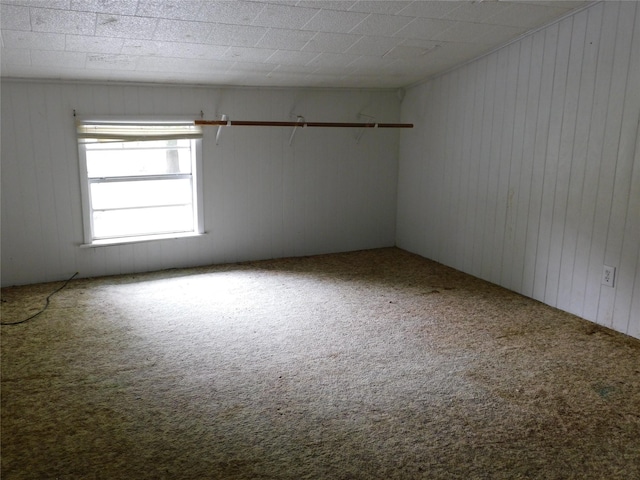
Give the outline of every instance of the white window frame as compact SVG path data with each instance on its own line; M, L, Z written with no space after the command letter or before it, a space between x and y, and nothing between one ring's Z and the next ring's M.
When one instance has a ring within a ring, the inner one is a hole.
M194 231L113 237L96 239L93 233L93 214L90 190L91 179L88 174L86 154L87 150L80 132L82 126L99 124L150 126L177 125L192 125L194 121L181 118L174 118L168 119L164 116L162 120L146 118L119 118L102 117L98 118L91 118L77 119L78 135L79 166L83 221L83 228L84 242L80 247L94 247L134 243L205 235L204 224L204 209L202 145L202 135L190 139L192 143L192 170L191 174L193 201ZM148 177L135 177L136 181L150 180L152 176ZM179 178L185 174L163 176L166 178Z

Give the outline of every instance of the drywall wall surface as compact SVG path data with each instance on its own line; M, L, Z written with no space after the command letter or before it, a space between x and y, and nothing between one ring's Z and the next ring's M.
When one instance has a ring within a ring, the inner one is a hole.
M400 105L395 91L355 90L315 90L226 88L3 81L1 89L2 157L2 285L24 284L64 279L78 271L82 277L147 271L178 267L394 246L399 130L381 129L365 131L359 142L357 129L315 128L298 129L290 147L291 128L264 127L225 127L216 146L216 127L205 128L203 143L205 236L96 248L81 248L83 232L77 145L73 112L84 117L107 115L118 117L187 115L194 118L219 119L223 113L236 120L292 121L300 114L310 121L359 122L358 113L374 117L380 122L398 122Z
M409 90L402 105L402 120L415 122L415 130L402 132L400 150L397 244L401 247L640 339L640 166L638 140L640 107L640 4L634 2L603 2L595 5L456 70ZM617 268L614 287L602 285L603 264Z

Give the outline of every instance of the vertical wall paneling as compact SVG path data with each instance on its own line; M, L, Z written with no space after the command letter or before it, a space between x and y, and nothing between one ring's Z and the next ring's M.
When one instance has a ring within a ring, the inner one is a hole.
M73 245L63 242L65 232L76 232L76 224L66 212L73 211L70 182L77 182L76 178L72 175L73 169L69 169L72 164L75 168L76 148L69 149L64 133L66 128L73 127L73 119L69 111L65 116L54 122L47 121L48 136L47 143L51 146L50 150L51 174L51 183L53 190L54 217L57 229L55 240L52 244L57 250L58 263L57 268L61 269L74 263L75 254ZM51 118L52 112L58 113L63 110L62 91L58 88L45 89L45 119Z
M13 163L10 159L6 167L4 161L2 167L3 172L2 179L10 178L7 166L15 166L15 176L21 179L19 195L4 202L2 206L5 211L14 203L20 203L21 217L18 221L15 236L20 239L16 242L16 250L7 251L6 244L13 244L11 240L5 244L4 238L2 244L3 266L10 260L17 266L16 276L25 282L29 277L29 272L42 268L37 259L45 255L48 240L45 236L45 230L39 227L42 215L39 207L41 198L38 189L38 164L36 163L34 142L20 142L13 149L10 145L8 150L15 152L16 158ZM22 132L32 132L31 119L32 115L29 109L29 93L25 86L20 86L16 90L14 95L8 96L3 92L5 100L10 106L13 128L9 127L7 131L12 131L14 138L21 136ZM6 239L9 229L16 228L6 222L4 213L2 233ZM7 142L3 137L2 148L7 148ZM3 282L8 274L3 270ZM39 138L43 138L41 132L35 133ZM3 119L3 133L7 126ZM41 263L46 264L46 260Z
M640 77L640 56L632 54L628 77L623 125L618 153L618 167L614 184L613 199L609 228L615 231L622 230L622 235L614 237L613 241L607 243L605 261L609 265L618 265L612 321L612 327L617 330L627 331L632 335L640 336L640 250L638 246L640 242L640 110L640 91L637 87L637 82ZM640 52L640 10L636 5L635 26L631 52Z
M489 205L495 205L495 208L490 208L491 215L489 224L485 227L486 241L485 247L486 255L483 255L483 268L486 272L487 277L494 283L500 281L500 269L502 265L500 257L504 235L496 232L504 232L504 209L506 193L506 180L509 176L509 169L505 162L508 157L504 155L504 149L509 147L510 143L503 127L505 123L505 115L508 115L508 96L510 92L507 88L507 67L511 50L503 48L498 56L496 83L496 95L492 131L489 176L494 182L493 187L489 185ZM490 249L488 245L494 245Z
M402 108L403 119L415 116L416 129L403 135L400 148L397 245L614 329L640 338L640 275L640 172L636 142L640 110L640 32L637 2L600 2L488 55L409 90ZM615 288L601 285L603 263L617 268ZM439 123L446 126L446 134L431 127ZM451 138L459 139L460 145L452 144ZM436 209L431 199L440 199Z
M626 332L630 335L640 338L640 255L637 256L635 283L634 285L630 315L627 325ZM614 325L616 325L615 321L614 317Z
M588 284L585 300L585 310L600 323L608 326L612 326L612 318L615 290L598 284L602 274L602 266L607 259L606 250L617 253L607 258L619 269L620 246L623 232L622 224L616 221L620 215L617 211L620 207L620 193L628 198L629 188L626 183L631 173L632 155L620 149L623 130L625 140L633 138L633 127L636 122L633 114L629 115L629 107L633 104L625 102L630 61L632 36L627 33L634 29L636 2L622 2L618 13L616 37L604 138L603 142L594 220L593 245L590 252L588 273L590 280ZM618 189L618 202L614 206L613 199Z
M579 88L573 88L574 85L579 85L580 81L586 29L587 15L579 15L569 19L572 27L571 31L570 48L564 92L564 99L557 99L558 102L562 101L562 124L560 133L555 185L548 266L544 301L551 305L557 305L563 249L564 228L568 202L569 186L571 177L572 153L574 146L578 107Z
M618 93L625 90L629 65L630 33L633 23L627 25L619 15L621 3L617 2L606 10L603 22L605 31L614 33L607 36L607 41L601 41L601 46L605 47L602 53L607 55L604 65L598 58L598 66L603 65L610 73L601 77L606 86L602 88L603 92L601 98L606 99L605 108L597 109L604 127L601 136L601 143L596 150L593 166L597 177L592 199L592 225L589 253L585 259L587 276L583 312L585 318L596 320L598 315L598 302L609 293L609 289L603 289L601 283L605 246L607 239L608 218L611 212L611 201L614 175L617 165L617 151L620 138L622 111L625 96ZM607 326L611 324L611 318L603 322ZM609 29L606 22L611 25Z
M470 271L476 273L473 262L474 244L474 233L476 229L478 194L479 156L479 149L470 147L473 145L479 147L482 138L483 98L486 74L486 57L475 64L474 101L471 114L473 119L469 156L467 162L469 166L467 206L466 210L465 231L465 254L464 267L465 271Z
M488 234L488 229L491 222L492 211L488 206L490 202L490 189L495 190L497 178L491 176L491 163L493 122L498 102L496 89L497 75L497 55L488 57L484 92L482 97L484 98L480 150L478 184L478 197L476 213L476 224L474 237L486 239ZM484 250L474 249L474 255L473 259L474 269L481 276L485 276L488 268L483 256Z
M201 109L209 119L224 113L233 119L282 120L296 113L314 121L355 121L363 108L380 121L398 122L401 105L395 91L186 87L15 81L2 81L2 285L9 285L61 280L78 271L82 277L146 271L179 267L392 246L395 240L399 130L368 131L358 145L353 129L300 129L291 147L288 142L291 129L253 127L224 129L218 146L215 142L215 128L205 129L203 140L203 163L205 236L93 248L81 248L83 235L78 156L73 110L80 116L198 116Z
M538 119L544 56L544 50L545 31L534 34L530 63L530 73L525 112L522 161L522 165L520 174L516 221L515 250L516 254L514 263L515 283L517 290L527 295L531 294L532 281L530 276L532 259L525 256L532 251L533 236L535 232L529 227L529 212L531 208L531 201L534 166L536 155L536 127Z
M434 155L441 160L434 163L434 169L427 174L433 175L438 183L444 184L447 165L446 159L446 153L450 147L449 141L452 135L448 123L451 119L453 115L449 115L446 107L450 100L450 94L452 86L450 82L443 82L440 87L442 92L439 99L438 105L440 122L434 126L438 135L442 140L442 142L434 145ZM441 231L446 228L444 219L443 211L445 203L445 197L435 190L430 190L430 204L436 220L435 229ZM429 238L434 240L434 248L438 251L442 251L442 237L429 234Z
M533 293L533 298L544 301L548 277L547 272L550 264L549 259L553 209L557 184L558 172L559 145L562 132L563 108L563 99L566 94L566 83L572 26L572 21L566 21L559 25L553 78L550 97L551 102L547 107L549 114L546 130L547 139L543 170L537 173L542 177L541 192L541 201L539 217L539 232L536 248Z
M603 5L601 4L582 13L578 17L588 16L585 38L581 73L578 84L572 85L579 90L577 121L572 152L570 179L566 214L564 218L564 233L562 249L558 298L557 307L580 315L581 305L573 300L572 292L574 280L581 281L574 274L574 267L576 263L576 248L580 223L580 207L586 166L587 142L590 132L590 122L594 99L594 89L598 47L601 29Z
M2 198L2 219L3 227L0 231L4 231L7 225L12 225L18 229L12 237L2 236L2 262L10 262L22 266L30 258L20 259L15 258L20 254L20 246L26 244L28 233L27 229L26 216L23 211L24 202L22 196L26 193L17 182L6 182L0 190ZM7 173L5 169L20 172L21 164L18 152L19 146L14 143L6 143L2 142L2 169ZM3 123L2 131L8 136L13 138L16 134L13 128L17 128L17 122ZM5 99L0 104L2 111L2 118L12 110L12 99ZM24 275L17 271L18 281L21 281ZM8 209L9 202L13 202L13 208Z
M534 296L535 266L535 261L540 255L537 249L540 232L540 215L542 200L542 188L546 164L547 144L551 98L548 94L553 88L553 79L558 31L558 24L548 27L544 32L540 77L536 95L535 121L532 120L531 129L528 134L533 140L533 152L530 176L529 197L528 203L526 237L524 248L524 263L522 291L529 296Z
M499 161L497 165L499 180L496 202L497 209L493 240L493 259L491 263L491 282L500 283L504 266L504 257L503 253L508 242L508 237L506 233L511 193L509 188L512 171L513 138L518 76L518 71L517 67L520 49L520 45L517 43L510 46L507 50L507 57L506 62L499 76L505 80L501 88L504 93L504 116L497 126L501 134L499 145Z
M510 68L517 68L518 75L516 89L516 101L513 124L513 135L510 159L509 188L507 200L506 223L504 234L504 242L501 275L501 283L508 288L518 291L521 284L521 271L518 267L516 244L518 236L518 209L520 193L519 185L523 166L525 126L525 114L529 85L529 78L531 54L533 38L530 36L515 44L519 47L519 61L517 65Z
M604 162L608 169L615 168L615 159L603 158L603 151L610 98L618 14L619 2L614 2L605 9L602 22L602 33L599 45L594 95L595 99L591 120L591 126L587 146L586 165L580 215L580 223L574 270L574 286L572 294L574 304L581 305L575 310L579 315L594 321L596 317L596 311L587 300L588 294L593 294L594 288L599 289L602 268L601 264L596 278L589 269L589 260L593 249L599 250L604 248L595 220L595 216L600 176L600 165Z
M455 71L450 80L450 100L452 103L453 114L449 116L449 122L447 126L448 137L447 148L451 153L454 158L459 159L461 155L462 143L456 132L459 132L461 128L461 123L464 117L461 113L462 104L460 94L461 90L460 85L460 77ZM445 221L442 222L442 227L447 230L446 238L457 238L457 222L450 220L456 218L459 205L455 198L448 197L443 198L442 208ZM446 162L443 180L447 186L447 191L454 191L457 187L457 183L460 176L459 165L459 161ZM456 263L453 249L446 248L446 246L443 242L440 247L443 261L452 264Z

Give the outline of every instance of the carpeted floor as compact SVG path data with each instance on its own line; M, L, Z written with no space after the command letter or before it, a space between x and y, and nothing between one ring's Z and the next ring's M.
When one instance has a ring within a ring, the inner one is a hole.
M640 342L395 248L73 281L54 296L46 312L22 325L2 326L2 479L363 479L640 479ZM17 321L38 311L59 283L2 289L2 322Z

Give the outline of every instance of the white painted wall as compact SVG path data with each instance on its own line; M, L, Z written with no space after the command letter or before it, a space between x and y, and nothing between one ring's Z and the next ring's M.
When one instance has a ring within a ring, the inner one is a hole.
M398 246L640 339L640 147L637 140L640 111L640 3L604 1L487 56L408 91L402 107L402 120L415 122L417 128L401 133L397 237ZM615 289L601 285L603 263L618 268Z
M237 127L223 130L219 146L215 146L215 127L206 130L203 142L206 236L109 247L80 249L83 240L78 165L73 109L80 115L192 115L197 118L201 109L209 120L223 113L236 120L291 120L290 114L304 115L308 121L358 121L358 113L374 116L381 122L397 122L399 117L399 101L394 92L354 90L227 89L51 83L3 81L1 88L2 229L1 234L2 286L65 279L78 270L81 276L96 276L209 264L393 246L395 242L398 130L366 131L359 143L355 143L358 131L350 129L312 128L297 131L293 146L288 145L291 128Z

